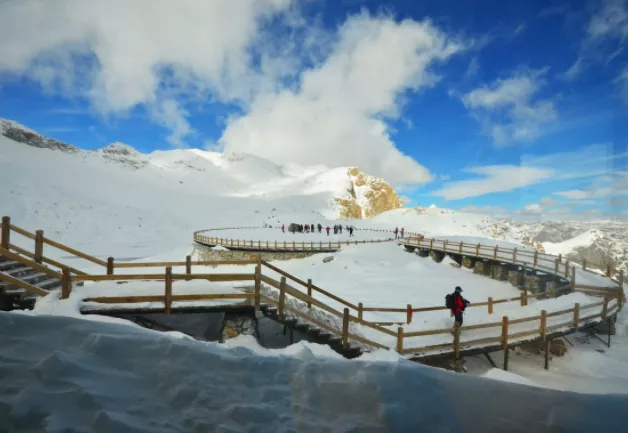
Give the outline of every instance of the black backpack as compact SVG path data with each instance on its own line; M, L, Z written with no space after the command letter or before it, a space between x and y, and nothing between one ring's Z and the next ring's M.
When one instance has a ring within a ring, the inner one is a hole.
M453 294L449 293L451 294L447 294L445 298L445 304L448 309L453 309L455 308L455 304Z

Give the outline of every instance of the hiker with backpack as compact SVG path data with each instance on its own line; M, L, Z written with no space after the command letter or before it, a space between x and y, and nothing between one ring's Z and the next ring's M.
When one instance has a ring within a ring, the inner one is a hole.
M460 286L457 286L454 292L446 296L446 307L450 309L454 314L455 320L454 327L461 327L463 323L463 313L468 305L471 303L467 300L461 295L462 290Z

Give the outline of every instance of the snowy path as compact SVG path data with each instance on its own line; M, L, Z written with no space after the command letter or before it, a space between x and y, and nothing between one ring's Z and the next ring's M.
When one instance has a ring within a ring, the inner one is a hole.
M391 232L380 232L368 230L354 230L353 236L349 237L349 233L344 227L342 233L334 234L332 225L329 236L324 229L322 233L291 233L287 231L282 232L280 228L235 229L213 230L199 233L200 235L231 240L230 239L257 243L258 241L274 243L275 241L280 242L316 242L337 242L393 239L395 235Z

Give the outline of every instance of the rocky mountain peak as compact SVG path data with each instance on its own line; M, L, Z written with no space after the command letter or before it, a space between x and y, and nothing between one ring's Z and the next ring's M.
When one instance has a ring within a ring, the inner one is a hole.
M390 183L381 178L375 177L364 173L354 166L347 169L348 183L347 196L336 198L336 202L340 205L340 218L368 218L389 210L402 208L403 204L399 197L392 187Z
M69 144L50 138L45 137L38 133L17 122L6 119L0 119L0 134L14 141L26 144L33 147L64 151L64 152L75 153L80 152L79 149Z

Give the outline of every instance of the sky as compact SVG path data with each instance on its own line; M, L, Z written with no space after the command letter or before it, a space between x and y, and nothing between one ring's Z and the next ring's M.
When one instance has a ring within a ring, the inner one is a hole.
M88 150L123 141L146 154L156 149L198 148L229 153L252 153L280 163L295 162L307 165L354 166L391 182L410 206L435 204L442 207L506 217L537 219L628 218L628 0L498 0L382 1L352 0L105 0L0 0L0 117L15 120L46 135Z

